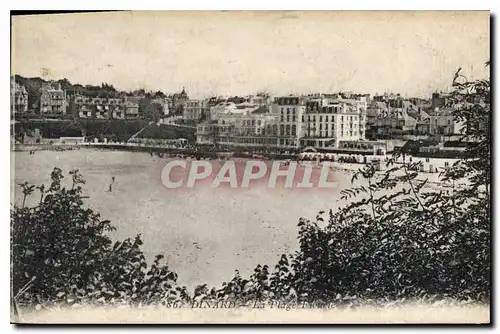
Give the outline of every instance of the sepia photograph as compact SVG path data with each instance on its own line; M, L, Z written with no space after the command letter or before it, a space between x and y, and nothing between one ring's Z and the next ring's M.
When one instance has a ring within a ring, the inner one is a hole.
M10 322L16 324L491 324L492 254L491 150L490 33L492 18L490 11L118 11L43 13L10 12Z

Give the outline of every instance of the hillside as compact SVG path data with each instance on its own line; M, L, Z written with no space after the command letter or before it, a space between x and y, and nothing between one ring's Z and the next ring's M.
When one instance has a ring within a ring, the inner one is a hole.
M43 138L53 138L66 137L85 136L91 140L95 138L102 140L105 138L112 141L126 141L132 136L148 125L149 122L145 120L80 120L76 121L68 120L23 120L15 123L15 130L16 136L25 133L30 133L38 128ZM164 139L170 139L185 138L189 140L194 140L194 135L195 129L181 127L177 127L170 125L160 125L152 124L137 137L141 138Z

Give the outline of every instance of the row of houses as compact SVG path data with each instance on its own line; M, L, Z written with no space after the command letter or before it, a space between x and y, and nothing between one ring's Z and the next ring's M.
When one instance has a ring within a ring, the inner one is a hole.
M406 99L399 95L376 95L372 98L367 94L337 93L339 94L316 94L276 97L272 102L259 104L247 102L236 103L225 100L211 107L201 104L192 103L193 107L199 113L205 110L207 118L197 126L197 143L202 144L225 145L230 146L273 147L291 149L310 147L316 149L327 150L331 149L340 150L352 144L362 147L370 147L366 150L375 152L390 149L386 144L384 149L376 145L377 140L405 140L411 137L425 138L439 136L452 136L461 133L464 125L454 117L452 109L448 107L446 94L435 93L430 100L420 99ZM197 117L190 114L190 118Z
M400 96L386 96L385 99L378 98L371 101L368 106L367 111L367 131L371 138L399 138L406 134L415 135L451 135L460 133L464 123L459 121L454 117L452 109L447 106L447 98L446 94L433 93L431 101L425 101L407 100Z
M125 95L115 98L93 97L87 96L77 93L70 95L57 83L51 82L49 83L44 83L41 88L39 103L39 111L40 115L56 116L75 115L80 118L105 119L116 119L135 118L139 117L139 103L147 97L143 95L129 96ZM169 97L148 99L151 107L157 114L165 117L180 106L184 106L189 99L188 95L183 88L182 93L176 93ZM11 113L29 113L28 93L25 87L12 79L11 82Z
M28 93L26 89L23 85L21 85L13 80L11 80L11 108L10 106L11 113L16 112L14 111L21 112L27 112L28 110Z
M198 142L203 143L224 143L237 145L250 143L291 148L305 146L320 148L338 147L341 141L349 141L385 139L404 139L405 135L421 136L438 135L451 135L459 133L463 125L454 118L451 109L447 107L447 94L434 93L430 99L404 98L397 94L370 95L346 93L273 97L263 93L241 97L213 97L202 100L191 99L183 88L182 91L167 97L148 99L151 109L165 121L187 122L198 126ZM70 96L58 83L47 83L42 86L39 104L41 115L73 115L80 118L95 119L134 119L140 116L139 104L146 98L142 95L111 98L91 97L74 93ZM11 112L28 113L28 94L26 88L12 80L11 85Z

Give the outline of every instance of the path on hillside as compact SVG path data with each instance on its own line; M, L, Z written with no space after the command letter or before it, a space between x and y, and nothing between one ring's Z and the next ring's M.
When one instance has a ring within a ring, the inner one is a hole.
M130 137L127 141L128 142L133 139L141 133L147 128L156 122L149 122L148 124L141 129L136 133Z

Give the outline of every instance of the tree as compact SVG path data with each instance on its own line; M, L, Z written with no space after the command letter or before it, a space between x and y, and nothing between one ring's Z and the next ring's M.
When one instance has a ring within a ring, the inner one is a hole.
M143 99L139 102L139 112L142 118L149 121L158 122L160 118L161 118L163 114L162 110L162 106L156 103L152 103L151 99L147 98Z
M463 123L463 127L460 129L461 135L460 141L466 144L465 158L459 161L447 174L447 179L457 179L470 174L471 187L469 196L476 198L478 197L488 199L485 203L489 209L490 186L491 180L491 134L490 130L491 122L491 102L490 79L470 81L464 76L460 74L461 70L459 69L454 76L453 85L454 89L449 97L448 106L454 108L454 115L457 122ZM489 60L486 65L490 65Z
M166 98L166 95L161 91L157 91L154 96L156 98Z
M77 169L69 172L72 184L69 190L62 185L63 175L61 169L55 168L51 175L52 182L49 187L43 185L36 187L32 185L22 184L24 199L21 206L15 206L11 214L12 285L15 303L24 306L63 304L67 305L93 303L119 304L162 303L187 298L186 289L176 285L177 275L160 263L163 256L158 254L150 267L146 262L145 257L140 248L142 242L140 235L113 244L107 232L115 230L109 221L100 219L100 215L85 207L82 186L85 182ZM26 198L35 194L35 189L39 191L38 204L33 207L26 206Z

